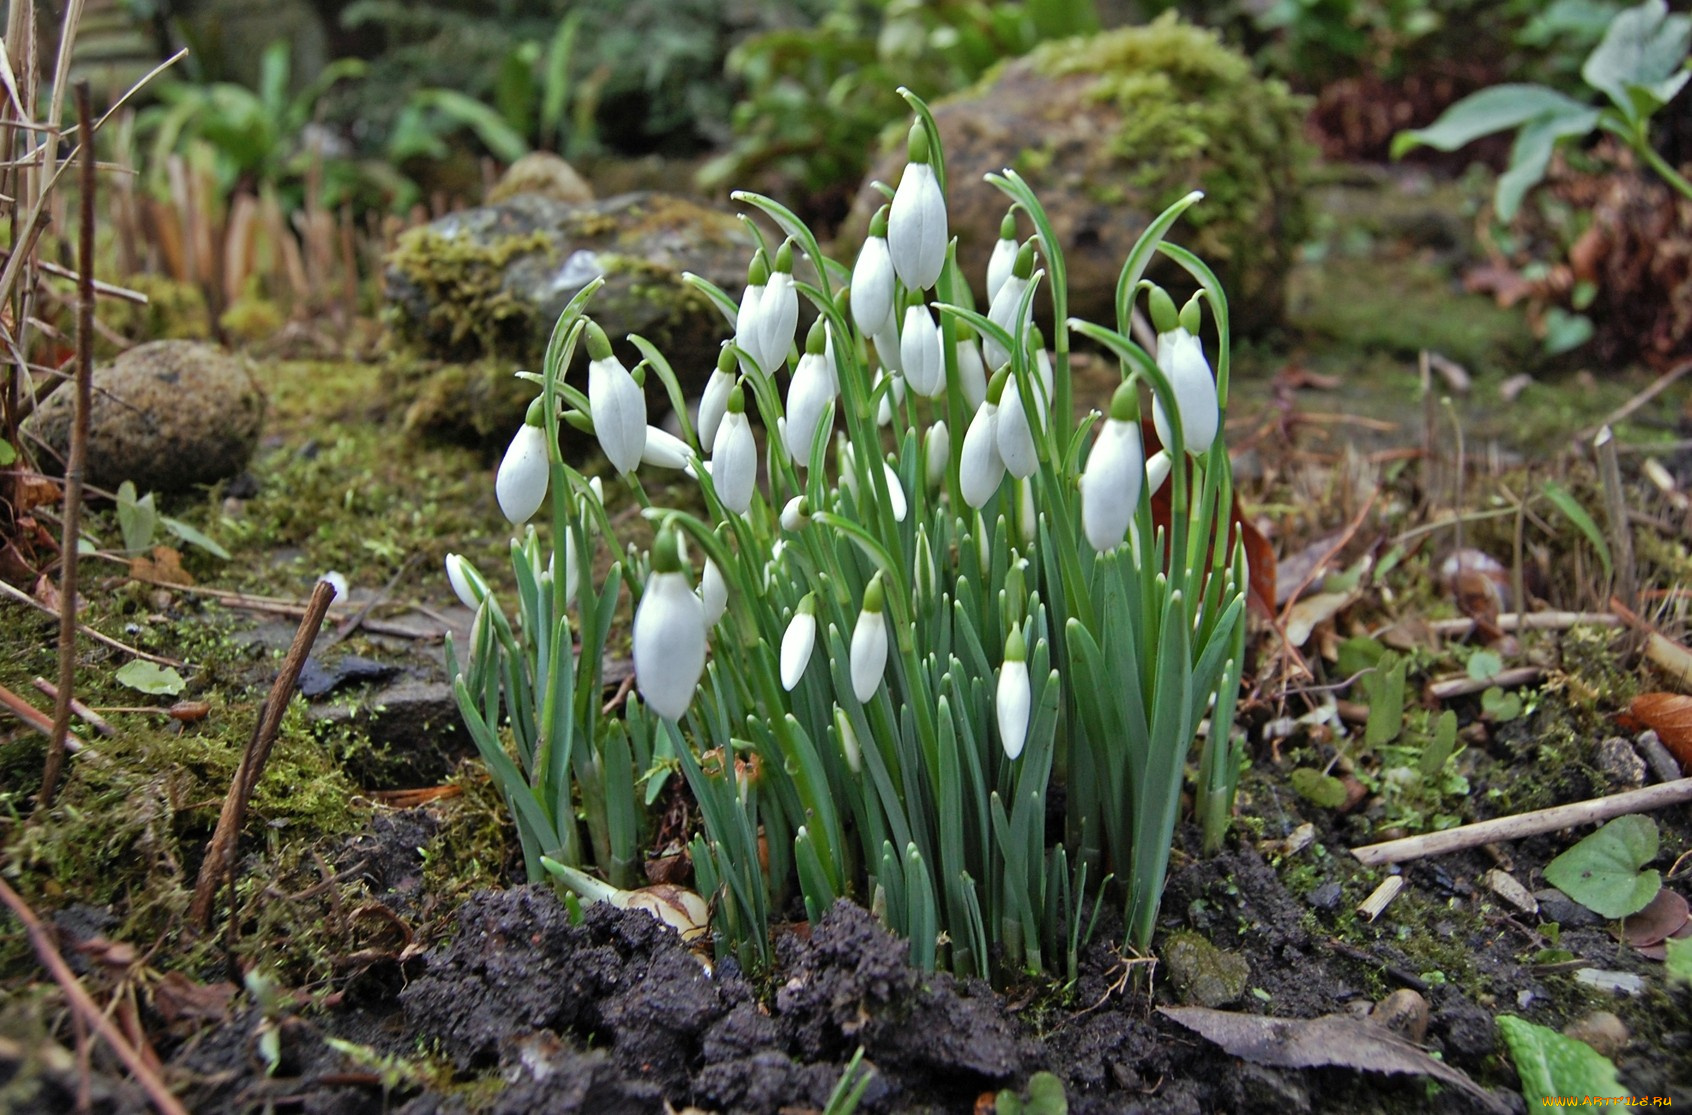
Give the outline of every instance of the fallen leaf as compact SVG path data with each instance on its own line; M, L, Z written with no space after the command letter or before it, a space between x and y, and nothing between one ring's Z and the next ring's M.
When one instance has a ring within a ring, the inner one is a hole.
M1290 610L1285 628L1287 641L1293 647L1302 647L1308 640L1313 630L1319 625L1333 618L1337 613L1356 599L1360 593L1355 591L1348 592L1326 592L1313 594L1297 601Z
M1623 919L1619 930L1622 940L1637 949L1659 944L1672 936L1688 924L1689 908L1687 900L1672 889L1664 888L1640 911Z
M165 1022L172 1025L184 1021L198 1021L217 1022L225 1019L228 1005L237 990L233 984L225 981L211 984L198 984L179 971L168 971L162 977L152 991L154 1005Z
M194 585L194 579L182 566L180 553L172 547L155 546L150 554L138 555L130 560L130 575L137 580L168 585Z
M1692 697L1659 691L1639 695L1630 703L1625 716L1643 728L1654 730L1662 743L1679 762L1683 770L1692 769Z
M1326 1015L1311 1019L1274 1018L1195 1007L1161 1007L1158 1012L1220 1046L1229 1054L1261 1065L1286 1068L1336 1067L1391 1074L1411 1074L1431 1077L1471 1096L1483 1110L1503 1113L1512 1109L1471 1080L1466 1074L1441 1062L1393 1032L1346 1015Z

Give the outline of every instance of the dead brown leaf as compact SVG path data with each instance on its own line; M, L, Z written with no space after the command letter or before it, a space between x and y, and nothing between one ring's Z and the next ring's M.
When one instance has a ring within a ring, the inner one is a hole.
M180 553L172 547L156 546L150 554L138 555L130 560L130 574L134 579L159 584L189 586L195 583L193 578L182 566Z
M1640 911L1623 919L1619 930L1622 940L1636 948L1643 948L1661 943L1686 926L1689 919L1688 901L1676 892L1665 887Z
M180 1022L217 1022L226 1019L228 1005L237 991L235 985L226 981L210 984L200 984L178 971L169 971L164 974L153 989L154 1006L166 1023L173 1026Z
M1639 695L1630 703L1624 719L1656 732L1661 742L1676 759L1684 770L1692 769L1692 697L1658 691Z

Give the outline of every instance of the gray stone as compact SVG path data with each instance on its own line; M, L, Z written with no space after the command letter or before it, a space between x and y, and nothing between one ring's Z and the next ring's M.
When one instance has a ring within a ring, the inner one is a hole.
M113 489L130 479L140 492L180 492L229 478L244 469L258 441L265 410L265 398L243 360L212 344L184 341L158 341L134 347L95 369L85 479L96 486ZM33 430L60 458L67 457L75 400L68 384L51 395L31 422Z
M1242 954L1220 949L1200 934L1189 930L1180 930L1169 935L1163 946L1161 960L1168 972L1171 983L1184 1003L1211 1008L1226 1006L1242 998L1250 977L1249 963Z

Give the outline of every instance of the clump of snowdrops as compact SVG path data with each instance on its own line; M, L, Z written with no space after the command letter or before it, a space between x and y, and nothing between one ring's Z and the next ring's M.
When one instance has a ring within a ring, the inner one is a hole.
M769 925L797 896L812 919L843 895L862 901L909 940L914 963L985 976L1073 969L1105 899L1124 902L1127 946L1150 946L1189 760L1197 746L1195 807L1211 849L1224 837L1242 756L1230 730L1245 640L1246 557L1230 531L1231 474L1222 434L1228 387L1228 320L1225 294L1202 260L1164 239L1196 191L1153 221L1126 260L1117 287L1115 328L1069 318L1063 251L1035 194L1013 170L989 177L1010 203L987 277L990 306L977 310L948 236L942 146L927 107L906 93L916 114L905 171L850 269L824 256L808 227L770 198L738 193L786 235L758 247L739 298L693 277L733 328L691 423L674 371L652 344L629 337L644 359L631 373L591 318L591 285L561 315L536 382L540 391L497 474L499 503L515 525L548 511L546 541L531 525L512 544L516 624L466 560L448 557L451 581L477 616L464 662L448 651L462 713L511 806L531 878L552 874L582 896L630 899L648 834L646 810L667 775L680 770L704 821L689 850L718 953L754 966L769 960ZM559 456L560 422L591 432L657 527L650 553L620 549L595 487ZM631 641L640 698L613 715L601 708L602 655L622 586L636 599ZM1076 334L1118 360L1123 380L1104 407L1074 422L1068 349ZM638 476L646 468L684 469L699 482L707 515L650 506ZM1182 309L1141 276L1159 251L1192 276L1201 292ZM655 375L668 390L680 436L650 426L643 381ZM1129 338L1129 316L1142 295L1159 335L1155 356ZM1063 785L1062 839L1051 839L1047 795ZM1146 459L1140 415L1148 404L1163 448ZM563 374L581 345L589 358L585 392ZM1061 324L1049 347L1033 320L1037 302ZM602 544L620 560L595 584L592 557ZM1151 496L1166 486L1171 514L1154 523ZM815 321L799 332L803 302Z

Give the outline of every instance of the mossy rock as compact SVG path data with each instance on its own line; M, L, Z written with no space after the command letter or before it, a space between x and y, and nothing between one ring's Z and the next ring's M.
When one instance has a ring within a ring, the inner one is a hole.
M739 291L754 244L738 219L728 212L658 193L635 193L578 206L532 192L447 217L405 235L387 261L385 280L390 322L399 338L424 357L460 363L491 356L538 370L555 319L572 297L595 276L606 280L588 310L617 344L630 332L646 337L666 355L685 385L702 385L729 330L710 301L682 281L684 271L698 274L727 289ZM622 354L631 367L638 356L631 345Z
M982 177L1010 166L1027 179L1047 209L1066 255L1071 314L1114 324L1114 291L1121 264L1149 219L1195 187L1207 196L1178 223L1170 239L1196 251L1218 274L1228 292L1235 330L1250 333L1278 324L1283 314L1285 278L1309 225L1303 182L1312 155L1301 134L1305 103L1281 82L1257 78L1247 58L1222 44L1215 34L1165 16L1152 24L1048 43L991 71L976 86L932 106L945 145L949 216L961 263L982 301L986 263L1009 200ZM902 137L875 163L844 228L849 259L883 197L870 182L897 182L905 161ZM1193 289L1183 273L1160 257L1150 275L1176 289ZM1024 218L1020 235L1033 232Z

